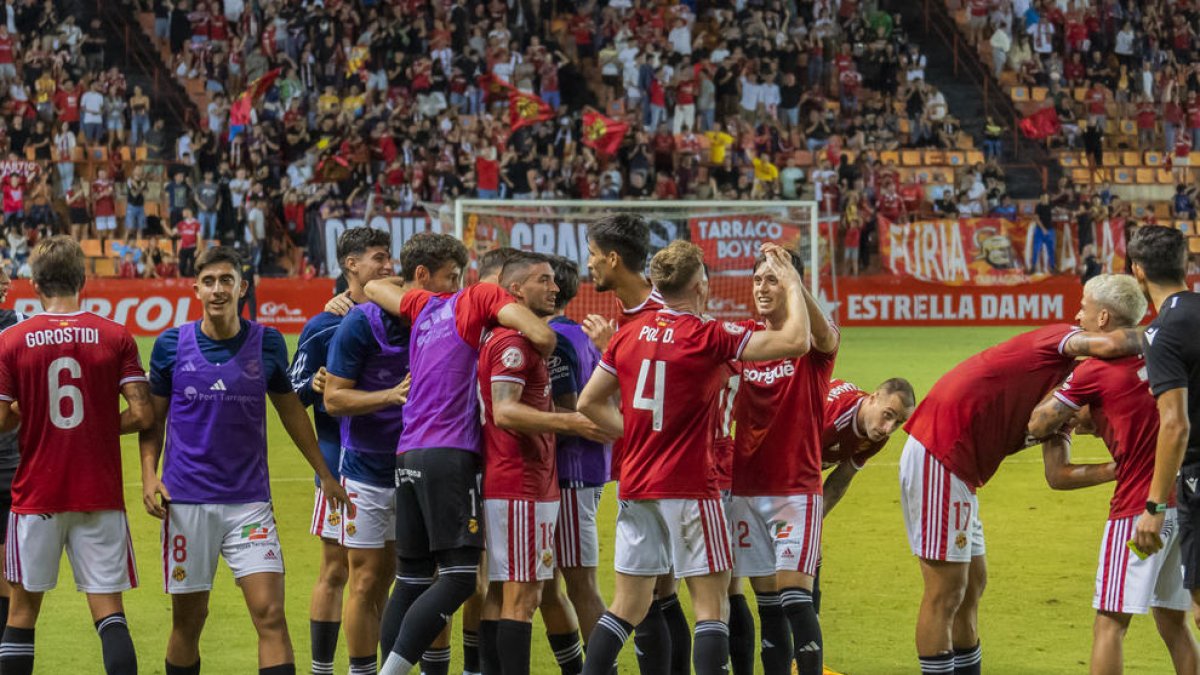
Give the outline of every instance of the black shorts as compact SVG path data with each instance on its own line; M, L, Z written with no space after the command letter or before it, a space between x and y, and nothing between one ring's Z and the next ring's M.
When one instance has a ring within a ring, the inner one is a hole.
M1180 533L1180 542L1181 562L1184 574L1184 587L1191 591L1200 587L1200 525L1200 461L1186 464L1181 468L1177 481L1177 510Z
M11 469L0 469L0 545L3 545L6 540L8 528L9 517L12 505L12 494L11 489L15 472L15 468Z
M481 488L481 464L479 454L458 449L432 448L405 452L398 459L396 501L396 548L398 557L418 559L430 557L434 552L465 547L484 549Z

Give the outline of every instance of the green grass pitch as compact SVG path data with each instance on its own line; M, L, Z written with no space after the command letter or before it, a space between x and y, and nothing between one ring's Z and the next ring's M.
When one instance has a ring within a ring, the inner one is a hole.
M1043 480L1039 450L1033 449L1009 459L993 482L979 494L987 539L990 582L983 600L980 628L987 670L1009 674L1082 672L1088 660L1093 612L1090 607L1098 548L1112 486L1072 493L1051 492ZM824 525L823 622L827 664L852 675L914 672L916 663L912 639L920 588L919 566L908 551L900 512L897 467L904 434L900 435L857 477L847 496ZM1020 331L1008 328L870 329L846 329L836 374L868 389L889 376L907 376L922 396L939 376L963 358ZM269 425L272 486L287 567L287 613L300 673L309 672L308 603L318 561L318 542L307 534L313 489L310 472L272 413ZM125 438L126 497L142 586L126 596L127 610L143 673L161 673L170 623L170 603L162 588L159 523L142 510L134 438ZM59 588L47 596L38 629L36 662L38 673L102 673L100 649L82 596L74 591L65 558ZM222 563L212 597L211 610L201 647L205 673L256 673L256 641L239 592ZM1148 616L1135 620L1125 643L1128 672L1170 672L1170 663ZM605 492L601 518L601 588L611 597L612 528L616 499L611 489ZM534 628L533 673L558 673L540 625ZM1089 438L1076 444L1076 459L1098 461L1108 457L1101 443ZM622 672L637 673L631 644L623 653ZM336 672L347 672L344 638L339 644ZM452 672L462 672L457 623ZM152 340L139 339L143 360L148 358Z

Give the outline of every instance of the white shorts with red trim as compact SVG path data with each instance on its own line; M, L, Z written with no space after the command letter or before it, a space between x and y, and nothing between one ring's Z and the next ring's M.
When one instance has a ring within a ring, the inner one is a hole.
M734 576L757 578L772 576L778 571L790 571L815 576L820 553L823 503L822 495L813 494L782 496L733 496L729 509L732 518L735 555Z
M323 539L329 540L333 543L338 543L341 537L342 515L339 509L330 507L320 487L315 488L314 504L310 527L310 533Z
M910 436L904 447L900 462L901 504L910 546L913 554L923 559L953 562L968 562L975 557L986 553L982 523L978 513L978 498L966 483L953 474L924 448L920 442Z
M1145 559L1139 559L1125 544L1133 538L1136 516L1107 521L1100 550L1092 608L1102 611L1127 614L1146 614L1151 607L1187 611L1191 606L1191 597L1183 585L1178 518L1176 508L1170 508L1165 514L1161 536L1164 548Z
M658 500L620 500L617 519L614 564L616 571L633 576L658 576L673 571L676 578L700 576L731 570L733 564L724 509L720 499L662 499Z
M107 510L90 512L64 512L45 514L24 514L10 513L6 543L5 577L10 582L21 585L28 592L43 592L56 588L62 553L66 552L78 590L85 593L115 593L127 591L138 585L135 559L125 511Z
M562 487L555 541L555 553L557 564L560 568L594 568L598 566L599 552L597 510L602 494L602 487Z
M211 590L219 557L224 558L235 579L258 573L284 573L283 558L272 507L268 501L239 504L170 504L163 524L162 533L164 589L171 595Z
M552 578L555 567L555 529L559 514L559 502L540 502L528 500L484 499L484 509L487 563L487 575L490 582L526 582L545 581Z
M342 476L341 483L349 496L352 508L349 515L343 515L339 529L340 535L338 542L341 546L359 549L383 549L387 542L395 541L396 536L395 487L379 487Z

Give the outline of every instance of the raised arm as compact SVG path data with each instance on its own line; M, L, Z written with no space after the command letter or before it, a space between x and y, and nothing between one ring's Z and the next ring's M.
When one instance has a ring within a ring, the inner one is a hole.
M557 335L544 320L536 315L528 308L518 303L511 302L499 310L497 318L500 325L519 331L529 340L543 357L547 358L552 354L557 341ZM398 300L396 306L399 306Z
M370 301L378 305L385 311L393 315L399 316L401 302L407 291L402 277L387 277L389 278L371 280L364 287L364 293Z
M1091 356L1106 359L1118 358L1124 356L1143 353L1142 336L1144 332L1140 329L1133 328L1103 333L1095 332L1077 332L1069 337L1063 347L1063 354L1076 357Z
M593 422L607 434L615 438L620 438L623 434L623 418L616 399L619 389L619 384L615 375L601 366L596 369L578 398L577 410Z
M840 336L838 332L831 323L818 302L801 280L800 286L803 296L810 326L811 342L811 347L817 351L826 354L832 353L839 346Z
M786 252L776 244L763 244L763 250L767 256L764 273L773 275L786 290L787 304L787 317L780 327L754 332L749 339L741 358L748 361L762 361L801 356L810 350L810 323L803 296L802 283Z
M1046 481L1051 488L1057 490L1069 490L1090 487L1115 480L1116 463L1111 461L1097 464L1071 464L1070 451L1071 444L1069 434L1064 431L1054 434L1043 443L1043 457Z

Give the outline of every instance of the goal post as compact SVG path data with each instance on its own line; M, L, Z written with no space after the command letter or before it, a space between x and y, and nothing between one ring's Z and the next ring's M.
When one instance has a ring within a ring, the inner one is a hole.
M823 284L833 283L831 228L818 227L818 203L811 201L648 200L644 201L603 200L532 200L460 199L453 202L454 234L466 244L473 258L500 245L567 257L579 263L582 280L587 281L587 228L593 222L617 212L642 214L651 225L651 254L675 239L689 240L703 248L710 273L710 287L713 298L710 307L729 304L729 319L753 313L745 278L750 275L761 241L775 241L804 257L809 288L819 298ZM595 298L591 300L587 310L597 310ZM835 289L825 288L826 296L833 296ZM611 308L610 302L599 310Z

